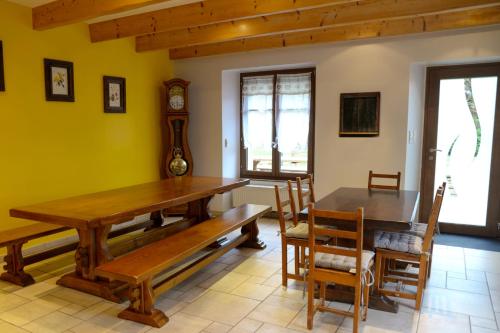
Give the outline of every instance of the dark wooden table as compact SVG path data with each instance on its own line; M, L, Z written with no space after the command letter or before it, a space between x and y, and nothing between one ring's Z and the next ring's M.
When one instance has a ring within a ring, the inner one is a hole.
M373 242L375 230L397 231L408 230L416 216L419 198L419 191L399 191L362 188L350 188L342 187L314 203L317 209L330 210L353 211L359 207L364 207L364 249L374 250ZM398 308L398 304L384 296L373 294L370 297L370 308L391 312L397 312ZM353 294L350 289L340 288L331 288L328 293L330 300L343 301L351 303L353 300ZM342 228L350 228L352 224L347 224L343 221L316 218L316 223L321 224L333 225ZM307 209L304 209L299 215L300 219L307 219Z
M156 221L156 227L162 227L161 211L168 208L188 204L184 222L170 229L174 232L210 218L207 206L209 202L215 194L220 194L248 184L250 180L229 179L210 177L191 177L185 176L96 193L11 209L9 214L14 217L67 226L76 228L79 236L79 245L75 254L76 267L75 271L60 278L58 284L96 295L116 302L121 300L117 294L123 286L98 278L95 273L95 268L101 264L113 260L107 244L108 235L113 225L129 221L142 214L151 213L152 219Z

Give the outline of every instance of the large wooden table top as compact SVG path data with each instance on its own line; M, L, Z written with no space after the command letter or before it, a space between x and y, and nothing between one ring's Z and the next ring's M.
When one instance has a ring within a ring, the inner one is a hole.
M63 199L11 209L10 216L15 217L85 229L128 221L136 216L188 203L199 199L226 192L248 184L249 180L232 179L209 177L191 177L185 176L137 185L106 191Z
M419 197L419 192L402 190L398 191L372 189L364 188L353 188L341 187L315 203L315 208L322 210L330 210L353 211L360 207L364 208L365 229L387 229L402 230L410 228L410 224L414 220L417 209ZM307 217L307 208L300 213L302 218Z

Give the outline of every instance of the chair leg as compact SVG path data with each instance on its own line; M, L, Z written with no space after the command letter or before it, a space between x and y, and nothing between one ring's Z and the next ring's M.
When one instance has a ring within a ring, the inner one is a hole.
M355 288L353 316L353 333L358 333L359 319L360 307L361 295L362 297L361 288L361 281L357 281Z
M295 271L295 275L299 275L300 273L300 268L299 270L300 264L300 247L297 245L295 245L294 252L294 261Z
M420 263L418 281L417 288L416 301L416 305L415 307L417 311L419 311L421 307L423 292L424 288L424 284L427 277L427 258L424 257L426 256L421 256Z
M287 245L288 245L285 239L282 238L282 284L283 288L287 288L288 274L288 268L287 263L288 259L287 254Z
M383 255L379 253L377 253L376 256L376 263L375 268L376 270L374 280L375 278L374 284L374 288L375 292L378 292L380 288L381 280L382 267L383 259Z
M320 281L320 294L321 306L325 306L326 292L326 282L322 281L321 283Z
M428 265L427 278L430 278L431 274L432 261L432 257L433 251L434 242L432 239L431 243L431 247L429 260Z
M369 300L369 288L368 283L370 276L369 272L367 271L365 274L365 279L366 283L364 287L363 294L363 307L362 312L363 310L362 319L364 321L366 321L368 308Z
M303 246L302 245L301 250L300 267L304 269L305 269L306 255L306 248L307 247Z
M313 326L314 309L314 281L310 276L308 279L308 297L307 318L307 328L312 330Z

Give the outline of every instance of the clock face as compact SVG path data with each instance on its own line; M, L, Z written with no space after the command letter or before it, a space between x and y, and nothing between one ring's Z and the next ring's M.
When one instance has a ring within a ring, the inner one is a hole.
M169 91L169 103L171 108L175 110L180 110L184 108L185 101L184 100L184 88L180 86L173 86Z

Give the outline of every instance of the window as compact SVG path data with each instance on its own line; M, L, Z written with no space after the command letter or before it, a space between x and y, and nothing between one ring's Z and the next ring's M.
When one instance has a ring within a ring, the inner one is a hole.
M298 69L290 70L241 74L240 82L241 90L241 166L240 175L244 177L266 179L290 179L313 172L314 132L314 103L315 69Z

